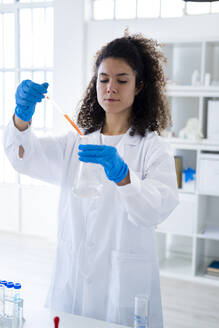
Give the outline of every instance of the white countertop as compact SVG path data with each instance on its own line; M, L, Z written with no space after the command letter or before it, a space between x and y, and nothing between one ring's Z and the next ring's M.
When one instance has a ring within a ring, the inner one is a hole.
M128 328L127 326L123 326L109 323L85 317L78 316L66 313L61 313L47 309L43 308L44 309L35 310L25 313L25 322L23 328L54 328L54 317L56 316L60 317L59 328L93 328Z

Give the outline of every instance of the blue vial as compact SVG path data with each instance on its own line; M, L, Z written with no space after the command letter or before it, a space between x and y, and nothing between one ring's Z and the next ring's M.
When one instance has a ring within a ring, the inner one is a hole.
M13 309L14 287L14 283L13 282L9 282L6 284L5 295L5 314L6 318L12 318L13 316Z
M1 280L1 285L2 283L5 287L7 285L7 281L5 280Z
M4 325L5 311L5 291L7 283L7 281L5 280L1 280L0 282L1 286L0 297L0 311L1 323L0 327Z
M4 311L5 313L4 308L5 297L4 294L4 285L0 283L0 323L4 317Z
M21 297L21 284L19 283L14 283L14 314L13 323L13 327L19 328L23 326L23 300Z
M15 301L21 299L21 284L19 283L14 283L14 299Z

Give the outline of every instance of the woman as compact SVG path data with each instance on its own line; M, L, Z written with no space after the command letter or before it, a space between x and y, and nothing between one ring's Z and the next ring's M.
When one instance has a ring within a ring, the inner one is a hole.
M161 64L163 57L157 48L157 43L138 34L133 36L126 35L107 44L98 52L95 60L93 77L87 89L78 114L78 123L91 142L87 145L80 145L79 136L71 132L65 136L54 138L37 138L31 130L30 124L36 103L41 101L47 91L48 83L40 85L28 80L22 82L18 87L16 94L16 107L13 119L6 128L4 141L6 154L17 171L61 186L57 249L54 272L48 297L47 304L54 309L126 325L133 326L133 316L134 296L138 294L147 294L150 299L150 315L149 322L151 328L163 328L158 264L155 243L155 227L165 219L177 205L177 188L174 162L167 145L159 135L169 124L170 116L164 92L165 80ZM105 175L103 181L104 186L102 194L98 199L83 199L72 194L72 186L77 175L80 161L101 165L104 169Z

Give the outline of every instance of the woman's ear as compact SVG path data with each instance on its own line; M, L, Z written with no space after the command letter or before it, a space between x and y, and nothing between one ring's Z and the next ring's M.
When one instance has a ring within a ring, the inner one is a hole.
M142 90L144 86L143 80L142 82L141 80L138 84L138 86L136 86L135 91L135 96L139 94Z

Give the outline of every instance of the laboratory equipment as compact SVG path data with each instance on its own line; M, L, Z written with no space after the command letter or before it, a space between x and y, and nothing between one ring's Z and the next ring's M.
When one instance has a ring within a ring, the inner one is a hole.
M11 319L12 319L13 315L13 306L14 290L14 286L13 282L7 282L5 292L5 314L6 318Z
M5 286L6 286L7 282L6 280L2 280L1 283L2 284Z
M74 195L86 198L97 198L101 195L103 187L101 180L101 173L102 171L99 165L94 165L94 164L79 162L79 168L77 174L74 178L72 190ZM83 134L76 124L72 121L68 114L65 114L61 108L53 99L49 94L45 94L45 98L51 101L53 107L59 111L59 113L63 115L79 134L80 138L79 143L82 144L88 144L88 137L83 135Z
M103 166L106 175L109 180L116 183L120 182L127 176L128 172L128 166L120 156L116 148L112 146L104 145L100 145L89 144L85 145L80 145L79 148L80 152L79 153L79 159L86 163L90 163L99 164Z
M4 285L0 283L0 323L1 321L1 320L4 316L4 311L5 313L4 308Z
M59 317L55 317L54 320L54 322L55 328L58 328L60 319Z
M134 299L134 328L148 328L149 326L149 299L147 295L136 295Z
M191 83L193 86L197 86L200 85L200 74L198 70L194 70L192 74Z
M54 108L58 110L61 115L65 115L64 116L68 121L81 136L83 136L83 134L79 128L68 115L69 114L64 113L64 112L61 108L54 100L49 94L45 94L45 98L51 101L52 104Z
M14 286L14 300L13 317L13 328L20 328L22 327L23 319L23 300L21 297L21 284L19 283L15 283Z
M21 284L19 283L14 283L14 291L15 289L14 294L14 300L17 300L21 298Z
M72 190L74 195L79 196L86 198L91 198L95 199L101 196L103 188L102 175L102 169L99 164L87 163L80 161L79 166L79 168L76 176L74 176L73 185ZM86 136L81 136L80 139L79 143L82 144L87 144L88 142L88 137Z
M5 279L4 281L0 281L0 327L3 328L22 328L23 326L24 319L23 318L23 300L20 293L21 288L21 284L19 283L7 282Z

